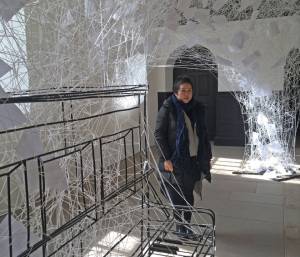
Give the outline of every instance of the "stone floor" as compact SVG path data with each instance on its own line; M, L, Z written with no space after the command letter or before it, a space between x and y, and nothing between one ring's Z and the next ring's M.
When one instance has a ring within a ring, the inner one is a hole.
M203 189L203 200L195 192L195 206L209 208L215 211L216 215L216 241L217 251L216 257L300 257L300 179L295 179L283 182L276 182L267 179L262 176L244 175L233 175L231 171L236 171L240 169L243 156L243 147L226 147L214 146L213 151L214 156L212 174L212 183L204 182ZM300 162L300 148L297 148L296 154L298 165ZM92 251L86 257L102 256ZM159 183L154 179L153 184L159 193ZM153 153L156 160L157 151L153 148ZM119 253L111 256L122 256ZM123 256L130 256L125 253Z
M245 175L232 175L232 171L238 170L240 166L243 153L243 148L239 147L214 147L213 180L211 184L204 182L203 197L202 201L196 195L196 206L211 208L216 212L217 223L216 227L217 235L217 257L300 257L300 179L296 179L284 182L276 182L265 179L261 176ZM298 159L298 163L300 163L300 148L297 148L296 154Z

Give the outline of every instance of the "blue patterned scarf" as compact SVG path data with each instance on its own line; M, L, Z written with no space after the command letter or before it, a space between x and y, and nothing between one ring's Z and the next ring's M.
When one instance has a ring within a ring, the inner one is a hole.
M176 150L171 159L173 163L179 165L190 156L189 152L188 137L188 133L187 128L185 123L184 114L184 110L185 112L191 120L192 124L194 124L194 120L195 120L192 114L193 100L193 99L188 103L186 104L178 100L176 96L173 93L172 97L172 101L176 108L177 116L177 120L176 141Z

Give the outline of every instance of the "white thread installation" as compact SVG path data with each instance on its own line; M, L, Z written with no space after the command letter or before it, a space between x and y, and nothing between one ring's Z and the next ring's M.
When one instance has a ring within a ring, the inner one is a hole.
M43 1L26 1L26 8L25 1L15 1L7 13L2 15L0 30L0 96L11 97L15 94L27 95L26 89L35 95L77 91L86 92L92 89L103 89L126 84L146 84L146 67L156 66L165 67L160 51L161 43L167 43L166 37L158 37L163 41L156 41L155 35L161 35L159 31L167 28L178 33L177 37L182 38L177 30L188 24L203 24L213 31L225 22L297 15L298 5L295 1L272 5L267 1L259 5L253 1L210 1L112 1ZM299 54L297 49L291 50L286 66L286 87L282 94L260 90L260 84L240 72L239 67L254 67L264 54L257 49L247 54L244 48L251 40L253 26L249 26L249 31L237 32L226 42L214 34L200 41L215 45L224 45L234 55L242 54L239 63L227 56L216 54L218 69L223 71L228 79L239 86L246 94L236 94L249 126L246 132L248 138L245 155L245 163L259 162L259 166L246 166L257 171L265 169L270 176L293 173L295 121L299 100L299 94L297 88L299 76ZM138 124L136 111L113 114L109 116L66 123L1 134L0 159L1 166L29 157L79 143L118 131L129 126ZM119 97L112 101L108 99L84 99L64 102L63 110L60 102L0 104L1 132L12 128L87 117L118 109L123 98ZM81 196L81 173L75 176L80 158L79 153L45 163L47 215L47 232L54 231L85 207ZM103 256L112 242L132 226L141 212L139 201L144 193L143 190L139 197L127 200L122 205L115 207L101 223L93 226L70 244L60 250L59 254L66 256L80 256L80 249L91 256ZM121 143L113 143L103 150L105 164L104 176L107 193L115 191L124 179L124 164L120 164L124 156ZM31 233L34 240L42 235L40 205L35 201L38 184L37 163L29 162L27 167L29 172L30 217ZM19 207L25 204L25 188L19 185L24 181L21 169L11 177L12 215L17 228L21 224L26 225L26 213ZM92 149L88 146L83 152L83 176L86 187L85 194L87 205L93 201L93 163L89 157ZM188 56L190 69L204 69L215 72L216 68L207 52L194 49ZM91 222L90 218L85 218L72 228L53 239L47 250L52 251ZM279 25L273 22L269 24L268 36L274 38L281 33ZM7 197L0 197L1 216L7 216ZM0 181L1 196L5 196L7 188L6 179ZM111 254L128 255L130 250L125 250L120 246ZM108 204L113 205L125 198L126 194L121 194ZM130 101L137 103L137 96L129 96L125 102L127 108ZM152 207L153 215L161 218L161 209ZM99 144L95 143L95 152L99 155ZM174 60L182 56L180 52L173 55ZM0 1L0 3L9 7L9 1ZM127 165L132 171L133 165L132 159ZM139 229L134 229L133 234L138 237ZM195 65L194 59L201 60L201 64ZM25 244L15 251L27 249ZM4 233L5 247L8 233ZM136 161L136 167L144 163ZM142 132L149 136L150 130ZM137 140L134 147L140 148ZM98 181L102 178L97 175Z

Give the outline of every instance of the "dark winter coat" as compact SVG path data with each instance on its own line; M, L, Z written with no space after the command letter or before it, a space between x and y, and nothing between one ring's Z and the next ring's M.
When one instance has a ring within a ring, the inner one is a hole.
M195 162L190 159L175 164L174 171L173 173L164 171L164 160L171 160L176 148L177 113L176 108L172 100L170 96L164 102L158 113L155 132L154 132L156 141L160 149L161 155L159 159L159 169L165 179L169 180L170 183L176 183L173 180L173 175L174 173L177 183L187 180L183 178L189 173L189 180L198 181L201 177L201 173L209 181L211 181L210 166L210 161L212 157L211 148L206 129L205 120L205 111L204 107L200 102L193 100L192 112L193 117L196 117L196 129L199 140L198 151L197 158Z

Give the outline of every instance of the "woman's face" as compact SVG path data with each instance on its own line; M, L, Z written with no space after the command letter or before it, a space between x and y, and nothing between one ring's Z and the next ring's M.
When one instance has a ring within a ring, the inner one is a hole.
M182 101L183 103L187 103L191 101L192 97L192 85L188 83L184 83L179 86L179 89L177 93L175 93L175 95L179 101Z

